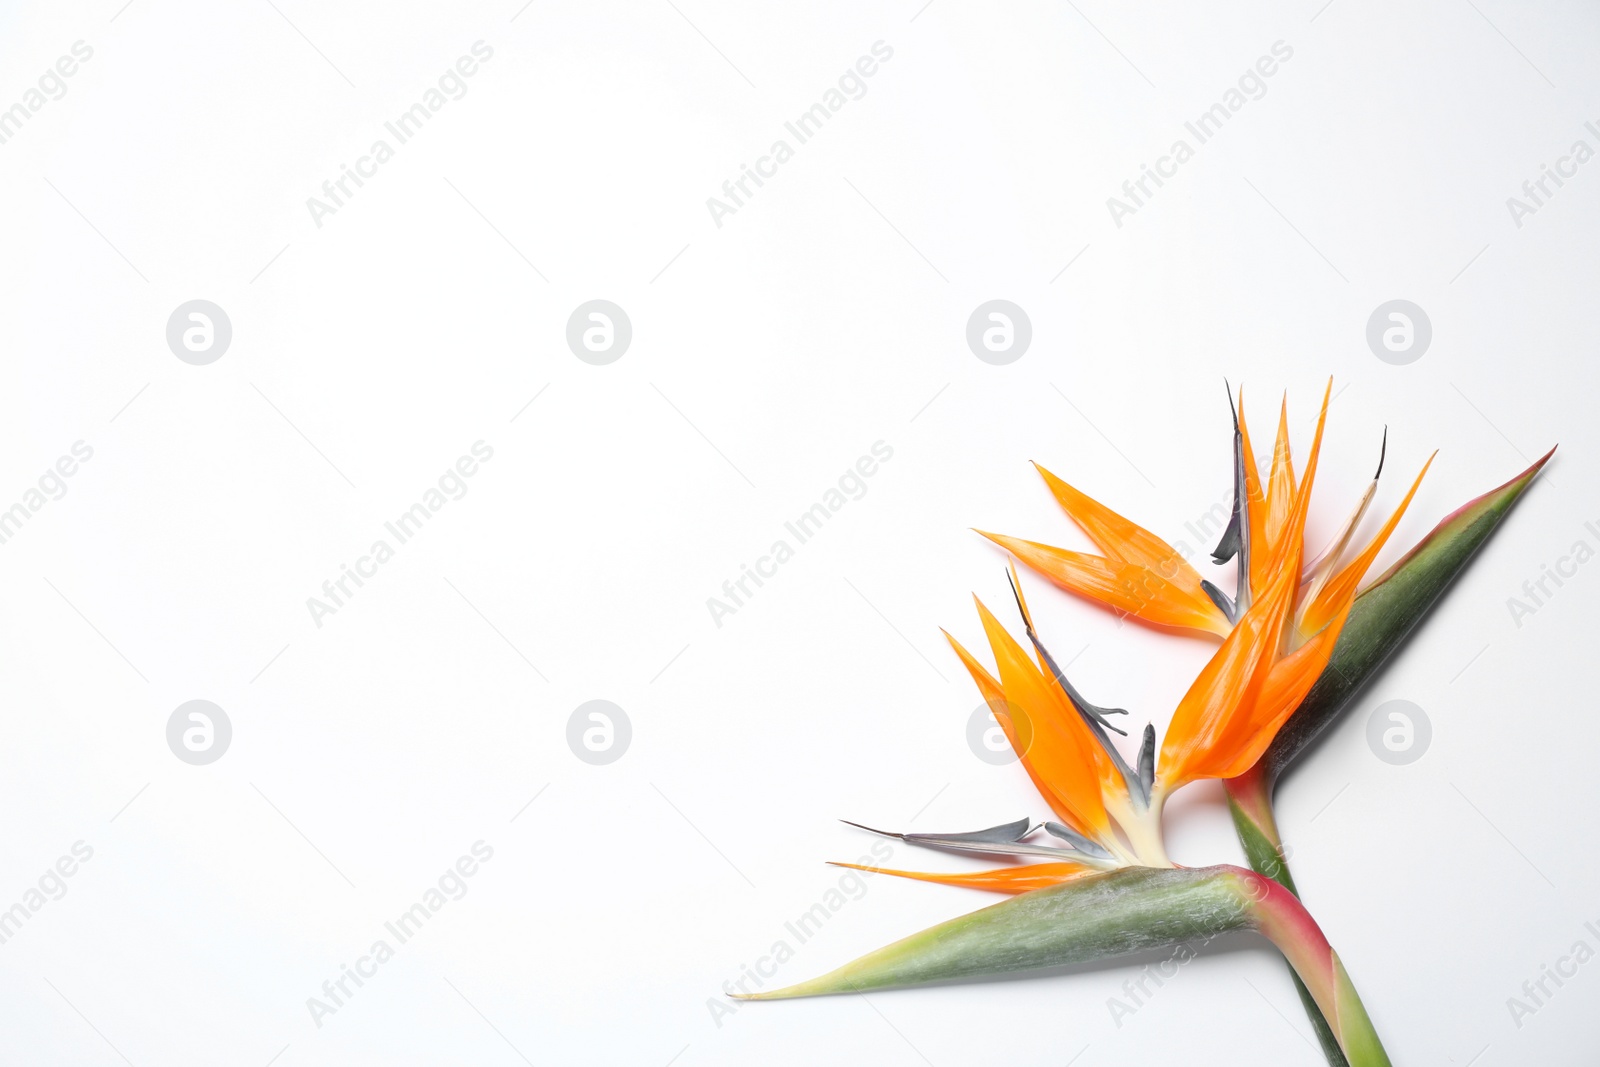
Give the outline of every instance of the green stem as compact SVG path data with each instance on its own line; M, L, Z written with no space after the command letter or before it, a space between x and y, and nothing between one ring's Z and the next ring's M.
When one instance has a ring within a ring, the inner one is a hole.
M1225 782L1231 811L1238 836L1253 870L1265 877L1273 879L1298 898L1298 892L1289 869L1271 803L1271 787L1260 765L1243 776ZM1296 970L1291 966L1291 974L1306 1013L1330 1067L1349 1067L1338 1040L1314 997Z
M1341 960L1297 897L1274 879L1239 870L1247 894L1253 902L1254 926L1283 953L1315 1004L1350 1067L1393 1067Z

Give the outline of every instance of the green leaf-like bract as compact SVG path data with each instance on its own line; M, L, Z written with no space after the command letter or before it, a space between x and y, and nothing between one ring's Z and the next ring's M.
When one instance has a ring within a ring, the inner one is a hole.
M1239 877L1252 877L1234 868L1163 869L1132 867L1023 894L907 937L820 977L752 998L769 999L858 992L962 978L1001 974L1112 958L1252 926L1247 889Z
M1390 657L1467 564L1551 455L1547 453L1516 478L1468 503L1443 521L1422 541L1355 600L1328 665L1300 705L1281 728L1259 764L1270 784L1348 705L1353 697Z

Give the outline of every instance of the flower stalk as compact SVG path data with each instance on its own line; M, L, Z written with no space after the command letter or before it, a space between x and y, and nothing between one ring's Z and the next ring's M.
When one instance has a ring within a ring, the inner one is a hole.
M1274 880L1289 892L1299 897L1291 875L1272 805L1270 786L1260 764L1244 775L1224 782L1236 831L1252 870L1261 875ZM1291 966L1291 972L1297 992L1330 1067L1348 1067L1348 1063L1333 1032L1317 1001L1296 970Z
M1240 871L1239 876L1248 880L1251 894L1260 893L1253 906L1254 925L1284 954L1294 972L1303 1000L1308 994L1343 1061L1353 1067L1389 1067L1390 1061L1344 966L1319 927L1295 895L1276 880Z

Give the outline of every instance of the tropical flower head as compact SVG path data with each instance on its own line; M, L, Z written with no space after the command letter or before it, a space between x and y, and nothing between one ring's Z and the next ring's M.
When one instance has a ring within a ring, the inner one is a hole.
M1330 398L1326 390L1304 470L1296 476L1284 405L1269 475L1263 481L1251 450L1241 394L1234 419L1234 514L1212 559L1220 564L1238 559L1237 588L1233 598L1205 579L1170 544L1040 468L1057 502L1103 554L1094 555L996 534L985 534L1028 566L1068 591L1153 625L1215 634L1222 641L1178 703L1158 750L1154 727L1146 725L1137 755L1127 760L1111 737L1123 709L1098 707L1076 689L1039 639L1014 569L1011 587L1029 649L979 600L977 610L995 664L993 672L954 638L949 639L1055 819L1042 827L1059 845L1030 844L1031 823L1010 824L972 835L894 835L937 847L1028 855L1052 862L971 874L906 876L1017 892L1127 865L1169 866L1160 829L1161 806L1174 790L1197 779L1237 777L1252 767L1326 667L1363 578L1407 508L1428 468L1426 463L1395 511L1363 548L1353 550L1354 535L1374 496L1383 462L1336 539L1307 565L1304 539Z

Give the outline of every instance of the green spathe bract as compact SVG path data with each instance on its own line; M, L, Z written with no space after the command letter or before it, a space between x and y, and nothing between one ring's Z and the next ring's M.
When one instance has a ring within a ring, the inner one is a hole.
M1430 534L1356 598L1326 669L1279 732L1258 764L1271 782L1343 711L1353 697L1397 649L1471 559L1553 453L1553 449L1512 480L1470 502L1440 522Z
M1226 868L1168 869L1132 867L1024 894L909 936L818 978L772 992L754 995L749 999L774 999L866 991L952 979L1009 973L1110 958L1248 927L1250 919L1237 875Z
M1018 972L1112 958L1245 929L1261 932L1281 950L1325 1017L1337 1020L1336 1042L1346 1050L1351 1067L1389 1067L1389 1062L1347 973L1314 920L1295 897L1276 882L1235 866L1202 868L1125 868L1026 893L907 937L808 982L740 999L777 999L851 993Z

